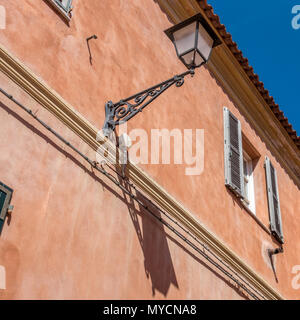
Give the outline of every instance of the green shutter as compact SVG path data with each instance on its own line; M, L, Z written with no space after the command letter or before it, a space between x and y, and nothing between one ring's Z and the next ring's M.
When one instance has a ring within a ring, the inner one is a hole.
M277 177L276 171L274 167L267 156L265 160L266 180L267 185L268 203L270 223L270 228L273 235L282 243L284 243L283 233L282 228L282 224L280 206Z
M0 190L0 219L3 219L4 218L4 214L2 212L3 206L4 208L5 201L7 194L8 193L3 192L5 191Z
M5 220L11 199L13 190L8 187L2 183L0 181L0 235L5 221Z
M243 158L242 137L241 126L240 122L228 109L224 107L224 145L225 167L225 185L233 191L238 197L243 198L244 196L244 187Z

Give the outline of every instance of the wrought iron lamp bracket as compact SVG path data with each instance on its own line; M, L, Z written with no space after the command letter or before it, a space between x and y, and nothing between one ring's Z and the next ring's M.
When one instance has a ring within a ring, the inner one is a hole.
M136 94L120 101L116 103L109 101L105 104L105 120L103 128L103 132L105 136L108 136L115 130L116 126L126 122L132 118L138 113L143 111L143 109L170 87L174 85L177 87L181 87L184 83L184 78L188 75L194 76L195 72L193 67L187 71L179 75L177 75L169 79L154 86Z

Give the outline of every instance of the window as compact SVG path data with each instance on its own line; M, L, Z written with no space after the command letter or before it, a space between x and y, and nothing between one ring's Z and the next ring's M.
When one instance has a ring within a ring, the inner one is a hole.
M0 234L1 234L7 213L10 203L13 191L13 190L8 187L2 183L0 181Z
M47 0L52 7L64 18L68 21L69 21L71 17L72 5L72 1L74 0Z
M54 0L57 5L61 8L68 14L70 13L72 2L72 0Z
M241 199L241 203L252 213L255 214L254 170L260 156L260 155L251 144L247 138L242 134L240 121L225 107L223 108L224 116L224 140L225 176L225 184L230 190L234 192L237 197ZM265 162L266 181L268 198L268 203L270 223L270 229L274 237L282 244L284 243L280 206L278 187L277 176L276 170L267 156Z
M243 155L243 171L244 192L243 203L251 212L255 214L255 199L254 186L253 167L253 163L251 158L244 150Z
M282 227L281 215L278 188L277 175L276 171L269 158L266 156L265 163L266 179L268 199L269 214L270 222L270 228L273 235L279 242L283 244L284 242Z

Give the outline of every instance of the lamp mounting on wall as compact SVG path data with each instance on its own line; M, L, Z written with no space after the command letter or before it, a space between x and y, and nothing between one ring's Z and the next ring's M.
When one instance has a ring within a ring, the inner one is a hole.
M88 50L89 52L89 57L90 63L92 66L92 56L90 47L89 42L89 41L93 39L97 40L98 39L97 34L96 36L95 34L91 36L86 39L87 43Z
M184 72L154 86L120 101L116 103L109 101L105 104L105 120L103 128L104 135L108 137L115 129L116 126L126 122L132 118L138 113L143 111L143 109L170 87L174 85L181 87L184 83L184 78L188 75L194 76L195 69L208 62L213 48L221 43L220 39L206 21L200 13L190 18L166 30L166 34L174 44L176 51L178 57L189 70Z

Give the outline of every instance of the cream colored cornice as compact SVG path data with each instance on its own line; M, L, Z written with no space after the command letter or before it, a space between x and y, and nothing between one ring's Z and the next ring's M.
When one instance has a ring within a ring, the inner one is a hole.
M210 247L214 252L268 299L282 299L284 298L250 267L199 222L193 215L136 165L129 163L127 167L127 174L133 183L154 200L161 208L169 213L179 221L201 241L206 245ZM0 46L0 70L16 83L40 104L54 115L65 125L69 128L94 150L103 149L104 146L96 140L98 129L93 126L69 104L64 100L42 80L35 75L4 48ZM112 160L115 156L111 154L109 156Z
M270 109L268 105L243 69L230 50L225 43L215 49L207 66L209 70L222 86L225 91L266 144L268 148L300 189L300 152L286 131ZM199 12L206 16L196 0L155 0L173 23L177 23ZM219 34L210 21L206 19L215 32ZM218 38L222 39L220 34Z

